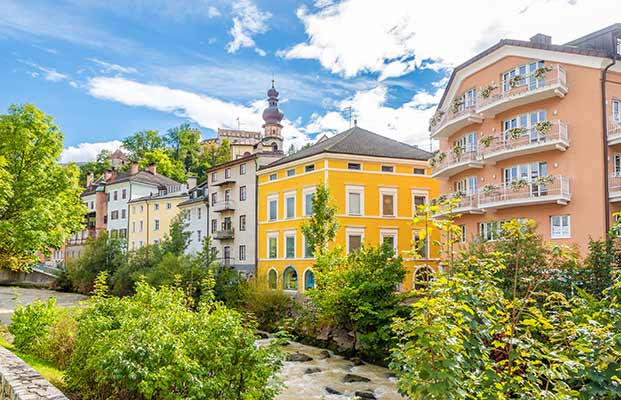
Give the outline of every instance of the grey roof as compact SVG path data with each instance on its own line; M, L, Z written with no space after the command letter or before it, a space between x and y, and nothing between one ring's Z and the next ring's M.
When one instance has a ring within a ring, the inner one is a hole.
M172 179L160 174L154 174L147 170L141 170L137 173L132 175L128 172L117 172L113 180L106 182L103 175L94 181L86 190L81 193L81 196L86 196L96 192L96 187L101 184L106 184L110 185L130 181L143 183L155 186L159 188L165 188L169 186L178 186L183 184Z
M130 200L128 203L133 203L147 200L151 200L166 199L181 197L188 197L188 196L187 192L180 191L178 192L170 192L165 194L161 194L157 193L144 196Z
M192 198L179 203L177 206L180 207L193 204L195 203L204 202L208 207L208 198L203 196L200 197Z
M417 147L406 144L355 126L330 138L320 141L308 148L301 150L296 153L273 162L262 168L268 168L313 156L322 153L330 153L345 154L403 159L418 160L427 161L433 154Z

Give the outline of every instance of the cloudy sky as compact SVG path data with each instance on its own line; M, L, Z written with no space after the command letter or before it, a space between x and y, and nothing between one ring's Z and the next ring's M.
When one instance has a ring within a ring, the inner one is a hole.
M55 117L65 135L64 161L92 160L102 148L117 149L120 139L141 129L155 129L162 132L187 120L201 129L205 138L214 136L218 127L259 129L266 96L273 75L281 95L281 108L285 114L285 135L288 143L302 144L322 133L334 133L348 128L350 111L361 127L401 140L428 148L427 122L453 67L503 38L525 39L539 32L551 35L554 43L562 43L619 21L618 0L472 0L467 2L407 0L295 0L134 0L0 0L0 113L12 103L32 102Z

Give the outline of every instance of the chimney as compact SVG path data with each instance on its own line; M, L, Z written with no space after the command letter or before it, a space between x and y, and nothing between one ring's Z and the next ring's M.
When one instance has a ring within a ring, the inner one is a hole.
M114 171L111 169L107 169L104 173L104 177L107 183L108 182L112 180L114 175Z
M545 45L551 45L552 43L552 37L544 34L539 33L530 38L530 42L533 43Z
M187 180L187 184L188 190L193 189L197 184L197 177L195 176L188 176Z
M148 171L152 173L153 175L157 175L156 164L157 163L152 163L148 165Z
M135 161L134 160L131 164L130 169L130 174L133 175L137 174L139 172L138 163Z
M93 182L94 178L94 175L92 171L88 173L86 177L86 186L87 188L91 186Z

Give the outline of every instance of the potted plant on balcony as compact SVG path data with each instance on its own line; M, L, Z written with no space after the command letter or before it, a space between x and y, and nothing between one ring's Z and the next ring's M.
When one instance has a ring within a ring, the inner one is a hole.
M486 148L489 148L494 140L496 139L496 137L492 135L486 135L480 138L480 144Z
M547 73L552 71L552 67L548 66L544 66L537 68L533 73L533 77L538 80L544 79Z
M511 181L510 186L510 187L513 192L518 192L524 188L528 186L528 181L525 179L518 179Z
M429 123L431 128L435 127L441 121L443 116L444 116L444 111L440 110L437 110L431 118Z
M498 193L499 188L497 185L493 184L485 184L481 189L481 193L487 196L490 195Z
M508 83L509 85L512 89L522 85L524 80L524 77L521 75L516 75L509 79Z
M551 176L548 175L544 176L540 176L535 179L533 183L538 186L544 186L553 183L555 180L555 176Z
M551 130L553 124L549 121L542 121L537 123L535 127L535 130L540 136L544 137L548 135Z
M494 84L490 84L480 89L479 94L483 99L487 99L495 89L497 89L498 86Z
M452 151L453 154L458 161L460 160L465 150L462 146L456 144L456 145L453 146Z
M459 98L454 99L451 105L450 110L453 114L459 112L460 108L464 103L464 99L463 97L459 97Z
M466 192L461 190L458 190L452 194L452 198L457 199L462 199L467 196Z
M505 133L507 137L513 140L519 140L523 134L527 132L527 128L515 127L517 128L512 128L508 129Z
M439 205L445 202L447 198L446 195L442 195L438 197L433 199L432 199L430 203L432 206Z

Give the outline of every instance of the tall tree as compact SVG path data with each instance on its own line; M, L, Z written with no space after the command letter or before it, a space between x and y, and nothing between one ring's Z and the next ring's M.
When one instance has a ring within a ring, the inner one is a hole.
M163 138L159 135L158 131L152 130L142 130L122 140L123 146L129 153L131 158L135 160L139 160L143 158L145 154L163 148L165 143Z
M184 165L186 172L195 171L198 166L201 152L201 134L200 130L191 127L187 122L177 127L169 129L165 137L166 144L170 147L171 153L176 160L181 161Z
M155 149L155 150L146 152L140 160L139 163L140 168L144 168L154 162L157 166L157 172L172 179L182 182L186 180L186 174L182 163L177 160L173 159L162 149Z
M338 222L336 219L337 208L332 199L328 188L324 185L319 185L312 198L313 215L306 220L302 226L302 231L306 238L307 245L312 248L315 255L322 254L328 249L328 244L334 242L335 237L339 227Z
M30 265L35 262L37 252L48 253L50 248L60 248L70 233L80 229L85 211L79 197L81 190L78 184L79 170L75 165L62 166L57 163L63 147L63 135L53 122L53 118L46 115L33 105L11 105L6 115L0 115L0 267L16 270L27 270Z

